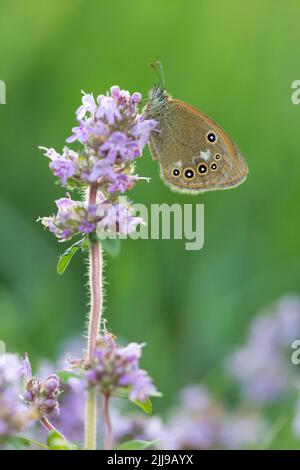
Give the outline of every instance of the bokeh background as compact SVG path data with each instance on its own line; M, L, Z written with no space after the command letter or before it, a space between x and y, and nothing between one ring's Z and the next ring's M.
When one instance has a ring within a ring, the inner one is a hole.
M80 90L102 93L115 83L131 91L141 91L145 98L156 79L147 63L159 59L164 63L168 91L175 97L187 101L213 117L234 137L246 157L250 170L247 182L232 191L214 192L195 197L172 193L160 180L158 167L147 150L137 164L139 174L151 177L151 183L140 184L129 194L132 200L143 203L205 203L205 247L200 251L185 251L183 241L147 240L123 241L121 253L117 258L106 257L106 315L109 327L115 334L129 341L147 342L143 362L165 397L155 401L155 411L162 414L174 400L177 390L189 383L206 382L222 395L224 386L222 363L234 346L243 342L250 321L259 312L267 308L283 295L300 291L299 206L300 189L299 140L300 107L291 103L291 83L300 77L297 47L300 42L299 18L300 6L298 1L254 0L250 2L235 0L160 0L144 1L54 0L50 2L1 0L0 31L0 78L7 84L7 104L0 107L0 146L1 160L0 183L0 339L5 340L8 350L22 353L27 350L36 365L40 358L55 359L67 338L81 337L85 322L87 309L85 266L78 255L62 278L56 274L57 258L63 249L50 234L43 231L36 218L54 212L54 200L62 196L64 191L55 185L46 160L38 149L39 145L61 149L75 122L74 113L81 99ZM278 448L296 446L296 442L282 437L283 429L275 444Z

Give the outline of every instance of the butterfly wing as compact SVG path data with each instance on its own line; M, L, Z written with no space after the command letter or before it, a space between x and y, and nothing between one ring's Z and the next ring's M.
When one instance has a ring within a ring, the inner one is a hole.
M150 148L153 158L160 161L162 177L167 184L173 189L179 191L199 193L211 190L232 188L240 184L246 179L248 168L246 162L237 146L221 127L210 118L191 106L181 101L169 99L168 105L158 117L159 125L159 132L153 132L150 138Z

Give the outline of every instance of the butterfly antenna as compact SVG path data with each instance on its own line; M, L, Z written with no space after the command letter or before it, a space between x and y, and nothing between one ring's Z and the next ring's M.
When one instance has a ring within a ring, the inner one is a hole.
M163 70L163 66L161 62L160 61L156 61L153 63L149 64L149 66L153 68L159 80L161 88L164 90L166 89L165 82L164 74Z

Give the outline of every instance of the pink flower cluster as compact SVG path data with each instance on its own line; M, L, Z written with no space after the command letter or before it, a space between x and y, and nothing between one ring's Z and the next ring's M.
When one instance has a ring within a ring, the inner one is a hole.
M0 443L10 436L12 436L24 429L29 424L33 421L34 416L20 400L21 386L21 376L22 378L20 363L18 356L14 354L4 354L0 356Z
M139 179L134 170L134 160L142 155L143 149L148 142L151 131L155 130L156 121L149 119L138 113L138 105L142 96L137 92L130 95L128 91L120 90L119 86L112 86L108 95L100 95L95 99L92 94L84 94L81 106L77 109L76 114L78 125L72 129L72 134L67 140L68 144L76 141L83 145L79 153L66 147L61 154L50 148L40 147L50 160L49 166L55 176L59 178L61 185L69 188L87 186L94 186L107 196L101 201L97 201L96 207L81 203L74 202L69 198L64 198L57 201L58 211L57 216L42 218L42 223L61 240L66 240L80 232L86 234L96 230L98 223L103 220L96 215L100 205L104 202L112 205L111 211L107 214L107 218L111 220L114 212L113 225L118 228L117 233L122 233L124 214L128 211L128 219L126 225L132 231L142 220L137 218L134 222L132 212L128 206L126 210L122 207L117 212L114 202L117 196L132 188Z
M112 335L105 333L99 341L90 363L86 364L86 369L85 377L88 387L98 387L104 395L110 396L119 393L128 394L129 399L145 402L148 397L156 393L156 388L146 371L140 369L139 362L143 345L135 343L131 343L124 347L119 347Z
M108 232L113 233L118 233L122 235L126 235L134 231L137 225L145 223L142 218L134 216L131 205L126 198L120 198L117 202L113 203L106 201L102 193L98 193L97 204L87 204L81 201L74 201L67 197L56 200L58 211L56 215L42 218L42 224L53 233L56 237L62 241L67 240L81 233L86 235L92 233L97 229L100 233Z

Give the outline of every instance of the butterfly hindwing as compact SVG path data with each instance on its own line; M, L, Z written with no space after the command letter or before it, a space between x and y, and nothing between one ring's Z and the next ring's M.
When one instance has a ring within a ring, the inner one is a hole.
M159 126L157 132L153 132L150 138L150 148L153 158L160 161L162 177L171 188L176 190L197 193L217 189L225 189L236 186L245 180L248 170L247 165L238 148L229 136L211 119L191 106L181 101L168 99L168 103L157 116Z

